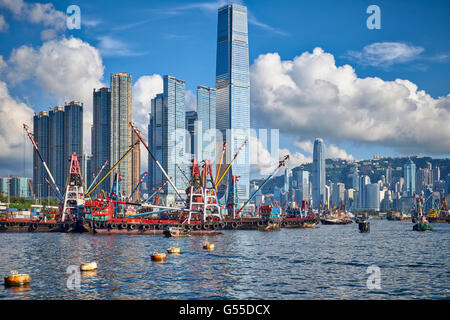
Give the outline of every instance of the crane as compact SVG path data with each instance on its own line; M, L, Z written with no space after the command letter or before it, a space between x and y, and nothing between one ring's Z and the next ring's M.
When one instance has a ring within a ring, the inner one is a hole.
M88 189L87 187L87 192L89 192L92 187L93 186L100 175L100 174L108 163L108 161L107 159L99 171L89 187Z
M105 175L102 179L93 186L86 194L86 196L88 196L100 185L119 164L123 161L126 157L135 147L135 146L139 144L139 141L136 141L128 150Z
M255 196L266 184L278 171L281 167L286 165L287 160L289 159L289 155L286 155L283 159L279 161L278 167L274 170L274 172L267 177L263 183L259 186L257 190L254 191L254 192L239 210L238 209L237 215L239 216L240 213L246 206Z
M230 168L232 164L235 160L242 149L243 149L247 142L247 139L246 139L237 151L234 156L232 160L228 166L227 166L222 175L218 180L216 184L217 187L223 179L226 174ZM225 146L224 147L225 149Z
M63 197L57 185L56 184L54 179L49 169L40 152L36 142L35 141L33 137L33 134L29 131L29 127L25 124L23 124L23 126L28 136L32 143L34 148L40 159L50 179L53 187L54 187L56 194L60 201L63 201Z
M144 171L144 173L139 181L139 182L134 189L130 195L128 199L132 199L133 196L140 186L144 181L145 178L148 174L147 170L145 173Z
M135 127L132 122L128 122L145 147L150 155L157 165L176 193L183 202L185 202L179 191L171 179L163 168L162 166L153 153L149 148L147 144L140 134L140 130Z

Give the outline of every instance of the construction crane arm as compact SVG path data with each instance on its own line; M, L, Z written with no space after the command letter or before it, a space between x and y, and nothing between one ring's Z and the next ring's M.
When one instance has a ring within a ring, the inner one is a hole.
M148 174L147 170L142 176L138 183L132 192L129 197L130 200L143 182L145 178Z
M128 150L116 163L105 175L100 181L95 184L95 186L90 189L89 192L86 193L86 196L88 196L102 183L117 166L121 163L134 148L135 146L139 144L139 141L136 141Z
M217 186L219 185L230 168L232 164L235 160L242 149L243 149L247 142L247 139L246 139L237 151L229 165L226 168L224 172L220 178L219 179L216 185Z
M162 166L153 153L150 149L145 141L142 137L139 130L134 126L132 122L129 122L130 125L143 144L145 148L146 148L151 157L155 162L161 171L181 200L184 201L184 200L176 186L174 184L172 180L165 171Z
M49 177L56 192L56 194L60 201L63 201L63 197L57 185L56 184L54 179L46 163L43 158L35 141L33 137L33 134L29 131L29 127L25 124L23 124L23 126L28 136L32 143L34 148L40 159Z
M99 171L89 187L86 191L87 192L89 192L92 187L95 183L98 178L106 165L107 165L108 161L107 159Z
M254 191L254 192L244 204L238 211L237 214L239 215L240 213L247 205L256 195L266 184L278 171L283 165L284 167L286 163L289 158L289 155L287 155L280 161L278 166L271 175L269 175L263 183L259 186L257 190Z

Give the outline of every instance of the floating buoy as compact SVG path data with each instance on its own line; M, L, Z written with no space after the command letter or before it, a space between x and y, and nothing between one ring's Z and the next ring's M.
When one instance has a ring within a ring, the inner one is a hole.
M151 257L152 261L165 261L167 257L168 256L164 253L155 252Z
M13 270L12 272L11 270L11 275L4 278L5 285L8 286L21 286L27 284L29 284L30 280L30 276L27 274L19 274L17 271Z
M180 254L180 248L170 247L172 248L168 248L167 251L168 253L175 254Z
M80 270L83 271L90 271L97 270L98 267L96 262L82 262L80 266Z
M202 247L206 250L214 250L215 245L213 244L207 243Z

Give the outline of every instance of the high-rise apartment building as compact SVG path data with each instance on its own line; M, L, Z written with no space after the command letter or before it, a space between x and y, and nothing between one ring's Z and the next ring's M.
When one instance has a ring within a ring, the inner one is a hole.
M132 75L125 73L120 73L111 74L110 78L111 94L111 118L110 147L110 166L114 165L128 150L132 144L132 130L129 124L132 119ZM129 196L132 191L132 156L128 156L122 161L111 175L110 182L112 183L117 172L119 173L120 177L121 189L124 196Z
M63 190L65 185L67 174L65 171L65 161L67 160L65 157L64 147L65 143L64 138L64 122L65 118L64 114L64 110L62 106L58 106L49 111L49 168L54 178L59 190Z
M236 3L218 8L217 48L216 69L216 127L222 133L223 141L227 142L230 151L227 158L228 163L234 154L243 143L247 137L250 126L250 87L247 8ZM249 155L248 144L241 152L238 159L232 165L229 175L240 176L237 186L237 192L240 200L248 199L249 195L250 176ZM228 138L227 130L231 129Z
M314 143L313 156L312 186L312 192L313 204L314 208L319 208L320 205L325 203L324 192L325 194L325 180L326 176L325 169L324 144L322 138L317 138Z
M77 154L80 161L83 154L83 104L77 101L72 101L69 103L64 105L64 153L63 157L64 165L64 179L66 178L69 171L70 165L70 160L73 153Z
M42 157L45 162L49 165L49 114L45 111L41 111L38 115L34 115L33 122L33 128L34 138L39 148ZM48 197L51 195L50 186L46 183L45 178L47 174L44 167L37 154L33 148L33 189L37 197Z
M91 140L91 146L93 158L92 159L92 170L93 174L97 174L107 160L108 163L102 171L102 175L108 171L112 164L110 163L111 159L111 101L111 92L109 88L104 87L93 91L93 122ZM106 179L97 187L98 191L103 190L107 193L110 192L110 179Z
M194 157L195 136L195 124L197 120L197 112L195 111L186 111L185 117L185 121L186 129L189 134L189 135L186 139L186 152L192 155L189 157Z

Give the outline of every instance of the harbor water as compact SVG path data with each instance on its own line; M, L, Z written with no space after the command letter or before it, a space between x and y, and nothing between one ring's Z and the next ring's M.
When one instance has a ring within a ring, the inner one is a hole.
M195 236L180 238L166 238L162 236L136 235L95 236L86 234L42 233L0 233L0 275L2 279L14 270L31 275L31 282L28 287L10 288L0 285L0 299L450 299L449 272L450 223L434 224L435 232L412 232L413 223L402 221L370 220L370 233L360 233L357 224L341 225L321 225L316 229L285 229L270 232L252 231L224 231L218 236ZM168 255L165 263L151 262L151 254L155 251L165 252L168 247L181 247L181 255ZM85 261L97 261L98 271L79 274L79 287L72 281L79 273L70 273ZM379 287L370 286L372 273L367 271L379 270ZM207 241L216 245L213 251L204 250L203 246Z

